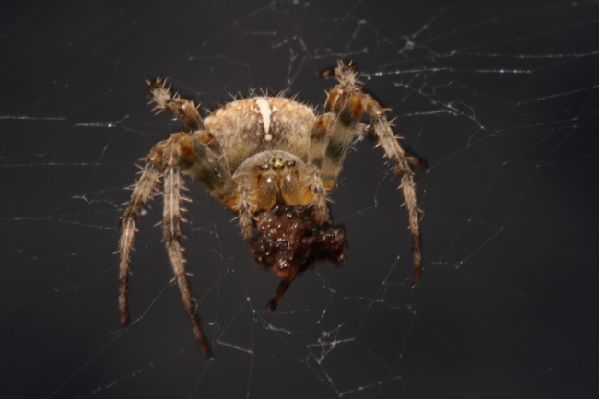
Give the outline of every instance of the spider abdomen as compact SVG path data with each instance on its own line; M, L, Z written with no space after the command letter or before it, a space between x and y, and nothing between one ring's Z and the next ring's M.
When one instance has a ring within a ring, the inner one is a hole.
M216 137L222 147L232 172L236 170L244 160L260 152L271 149L278 149L291 153L306 162L310 145L311 130L316 118L312 109L294 100L277 97L256 97L247 99L237 100L223 106L210 114L205 120L206 130Z

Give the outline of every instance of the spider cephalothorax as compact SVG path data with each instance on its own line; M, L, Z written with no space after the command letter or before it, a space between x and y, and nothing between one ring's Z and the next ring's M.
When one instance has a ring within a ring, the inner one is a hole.
M334 186L342 167L347 151L356 135L369 134L376 138L401 179L412 235L414 259L413 283L419 282L421 262L414 174L409 164L423 167L415 157L407 155L395 137L381 105L369 95L361 91L355 67L339 61L333 72L339 82L328 95L323 115L316 115L312 109L292 99L262 96L233 101L219 108L203 119L193 101L183 99L172 92L160 78L148 83L150 93L159 111L171 111L185 124L185 129L156 144L149 152L141 178L135 183L133 193L123 216L120 246L120 308L122 325L128 325L127 286L136 222L144 204L154 195L160 180L164 181L163 195L164 201L163 221L164 237L171 264L197 339L207 357L211 356L210 348L204 337L189 288L180 241L181 234L183 173L203 183L209 193L238 214L241 231L246 239L253 240L252 249L256 264L275 270L284 279L268 307L272 312L296 274L317 260L328 260L338 264L344 261L346 250L344 230L332 226L326 202L328 193ZM369 114L370 126L359 123L364 113ZM254 237L255 226L259 233Z

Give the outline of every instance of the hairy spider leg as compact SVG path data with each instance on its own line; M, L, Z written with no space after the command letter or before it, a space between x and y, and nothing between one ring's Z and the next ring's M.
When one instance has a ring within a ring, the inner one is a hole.
M181 144L190 136L184 133L177 133L156 145L151 151L147 159L146 166L139 181L135 185L135 189L123 217L120 247L121 258L120 267L120 296L119 300L122 326L129 325L128 302L127 298L128 290L128 277L130 269L130 257L134 242L136 218L140 215L142 207L153 195L161 177L164 176L164 206L163 219L164 239L175 278L180 290L185 307L193 326L194 334L206 357L211 357L211 350L205 339L195 308L184 265L183 249L180 244L182 211L180 203L183 198L180 191L184 189L181 173L182 154L185 147Z
M181 172L181 164L182 150L180 134L174 134L167 142L164 148L163 160L165 165L164 178L164 201L163 224L164 238L175 278L181 293L183 302L193 327L194 334L206 357L211 357L211 350L204 336L200 323L199 317L196 311L184 265L186 261L183 256L183 250L180 243L182 211L181 204L182 197L181 192L184 188Z
M313 161L322 162L321 171L325 186L330 189L334 184L339 174L348 149L355 134L361 134L362 130L359 126L359 120L366 111L370 118L370 131L378 140L385 153L385 157L391 159L395 171L401 179L401 184L407 209L412 239L412 249L414 257L413 284L417 284L420 278L421 268L421 256L418 220L418 209L416 197L416 185L410 163L420 169L425 167L415 156L408 156L398 141L391 128L391 124L385 116L385 111L379 103L369 95L360 90L361 83L356 79L357 73L353 66L339 61L334 73L338 80L338 84L330 92L325 105L325 114L320 118L325 126L332 124L321 161L316 154ZM313 140L320 141L319 130L315 129L318 134L313 134ZM331 118L330 113L334 114L334 119Z
M146 81L148 85L148 90L152 96L150 103L156 103L155 110L162 111L169 111L173 113L177 119L181 120L189 131L205 130L204 122L198 111L199 105L196 106L192 100L186 100L181 98L180 94L176 93L173 95L167 83L160 78L157 78L153 81Z
M136 220L146 202L154 195L162 173L162 152L164 142L161 142L152 149L146 159L146 165L141 177L133 186L134 191L122 218L121 233L121 237L119 245L120 259L120 289L119 304L121 319L121 324L126 327L129 323L128 302L128 278L130 271L130 261L131 253L134 249L134 241L136 229Z

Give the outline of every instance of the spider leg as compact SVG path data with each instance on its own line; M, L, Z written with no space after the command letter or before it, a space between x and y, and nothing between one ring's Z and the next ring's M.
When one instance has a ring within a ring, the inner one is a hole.
M183 122L189 131L205 130L204 122L199 113L198 108L192 100L184 100L178 93L172 94L169 86L167 87L166 82L157 77L154 81L148 81L148 89L152 97L151 101L157 104L156 109L160 111L170 111L179 119Z
M327 113L317 118L312 127L311 132L311 139L309 151L309 163L322 170L324 159L324 155L327 145L329 128L334 121L334 115L330 113Z
M392 160L395 171L401 179L403 192L408 213L409 222L412 236L414 260L413 283L417 284L420 278L421 264L421 257L416 192L414 176L410 163L423 170L424 166L415 156L408 156L397 140L385 115L385 111L379 103L369 95L360 90L360 82L356 79L357 73L352 65L339 61L334 73L338 80L338 84L329 94L325 107L325 111L335 113L335 120L330 127L329 139L324 154L322 172L325 185L334 183L341 169L347 151L355 134L363 134L364 129L359 122L364 112L368 112L370 119L370 132L376 136L387 157Z
M410 162L419 168L424 168L423 164L416 158L412 156L407 156L405 151L399 143L390 126L390 122L386 119L384 111L378 102L365 94L361 96L370 114L371 126L372 131L378 139L380 144L384 151L387 158L391 159L396 173L401 179L401 187L403 191L405 202L408 212L409 223L412 236L412 248L414 259L413 282L415 284L419 283L421 268L421 256L418 217L418 210L416 192L416 184L414 178L414 173L410 166Z
M121 324L126 327L129 323L128 302L128 278L130 270L130 261L131 253L134 248L134 241L136 229L136 219L140 214L144 205L154 194L160 179L162 172L162 153L164 142L160 142L150 152L146 160L146 165L141 177L134 185L134 191L122 218L121 233L121 238L119 246L120 258L120 291L119 304L121 319Z
M329 92L325 107L325 113L314 124L311 137L311 145L315 145L315 150L310 154L312 164L320 167L325 188L329 189L333 188L340 172L348 150L355 135L363 134L363 125L359 123L364 110L360 103L355 98L355 94L360 92L359 86L360 82L356 79L357 73L352 65L339 61L334 73L338 80L338 84ZM331 74L326 72L323 76L328 76Z
M181 143L183 160L182 161L183 172L204 183L206 191L221 202L229 206L229 201L234 199L237 188L237 184L232 178L226 158L223 153L222 148L216 139L212 134L202 131L198 131L182 139Z
M181 165L182 151L181 141L183 134L174 134L167 142L164 149L163 160L165 166L164 175L164 208L163 217L164 239L175 278L182 295L183 302L192 324L195 337L207 358L211 357L211 350L205 338L201 327L199 318L196 312L184 264L183 249L180 244L182 211L181 204L182 197L180 192L184 187L181 173L182 169Z

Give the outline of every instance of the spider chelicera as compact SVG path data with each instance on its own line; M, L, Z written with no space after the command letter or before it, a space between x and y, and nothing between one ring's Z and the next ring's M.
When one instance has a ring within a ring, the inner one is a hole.
M173 134L150 149L141 177L134 185L133 193L122 218L122 234L120 242L120 309L122 326L129 324L127 297L130 260L136 229L136 220L146 202L156 193L159 180L163 180L164 207L162 224L168 256L197 340L207 358L212 355L203 333L188 283L181 243L182 200L188 200L180 194L184 187L182 174L186 174L203 183L210 194L238 214L242 235L251 242L256 264L273 269L283 278L277 291L266 307L272 312L296 275L317 259L341 263L346 259L345 230L332 226L326 202L330 190L334 187L342 167L347 151L356 135L370 134L377 139L401 180L412 235L414 260L413 283L419 283L421 260L415 182L411 164L423 169L421 162L415 157L407 154L398 141L381 105L369 95L361 91L355 66L339 61L336 68L322 75L337 77L338 83L328 94L323 115L316 115L313 109L295 100L279 97L258 96L233 101L217 109L203 120L193 101L187 100L172 92L160 78L148 83L150 94L157 110L171 112L184 123L184 131ZM370 125L359 123L364 113L368 113Z

